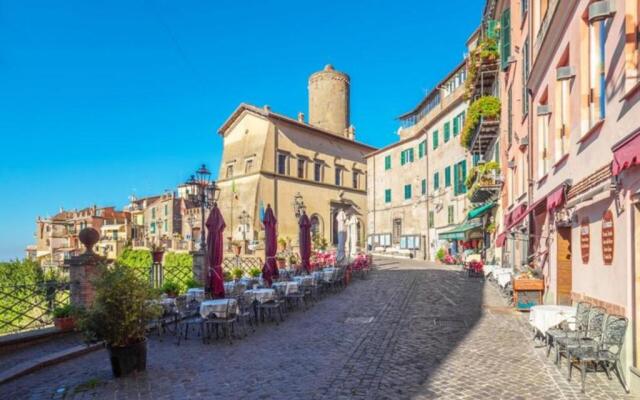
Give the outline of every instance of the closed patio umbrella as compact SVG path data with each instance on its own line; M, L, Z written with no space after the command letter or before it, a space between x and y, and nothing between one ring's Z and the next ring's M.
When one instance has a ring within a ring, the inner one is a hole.
M308 273L310 269L311 243L311 237L310 230L311 224L309 219L304 210L299 220L299 241L301 262L303 270Z
M279 274L275 258L277 242L276 235L276 227L277 221L270 205L268 203L263 220L265 231L265 256L266 260L262 272L263 279L266 281L268 286L271 286L273 278L277 278Z
M222 269L223 251L223 232L226 226L225 222L217 205L214 206L210 213L206 222L206 226L208 230L207 241L207 258L206 262L208 269L209 287L210 285L212 297L217 298L225 298L224 282Z

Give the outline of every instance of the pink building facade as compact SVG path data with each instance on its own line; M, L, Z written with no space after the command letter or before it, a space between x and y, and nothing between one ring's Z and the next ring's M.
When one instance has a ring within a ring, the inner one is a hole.
M552 304L572 304L583 299L604 307L608 312L626 316L630 322L624 354L628 379L637 389L640 364L640 197L640 106L638 36L638 11L640 7L638 0L582 1L550 1L543 13L535 9L542 1L532 2L530 38L532 62L528 80L530 129L527 145L530 163L529 199L526 211L530 242L530 261L543 271L545 286L544 302Z

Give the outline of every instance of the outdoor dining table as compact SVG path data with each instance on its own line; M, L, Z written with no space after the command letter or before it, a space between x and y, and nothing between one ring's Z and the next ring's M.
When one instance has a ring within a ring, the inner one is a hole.
M236 294L241 294L245 290L247 286L244 282L240 281L236 282L237 281L225 281L224 284L225 293L230 294L236 292L238 293Z
M323 274L323 280L327 281L327 282L331 281L335 274L337 270L336 268L330 267L329 268L325 268L322 270Z
M245 290L244 294L249 296L255 301L259 303L264 303L276 299L276 294L275 289L263 288L261 289L257 289Z
M529 321L532 326L544 336L546 334L547 330L571 318L575 317L576 313L576 307L557 305L538 305L530 308Z
M187 301L190 302L194 300L201 302L205 297L205 290L202 288L191 288L187 290L186 297Z
M239 309L238 304L236 300L231 298L224 298L226 299L204 300L200 305L200 315L204 318L210 317L214 315L218 318L226 318L230 316L226 314L229 310L231 315L239 313Z
M299 284L299 286L311 286L314 284L314 280L317 280L316 276L322 276L322 272L321 271L317 271L310 275L303 275L294 277L293 280Z
M272 284L272 288L280 291L286 295L288 295L298 293L299 287L299 283L296 281L284 281L282 282L276 282Z
M510 268L498 268L493 270L492 274L497 283L503 288L507 286L508 283L512 281L513 270Z

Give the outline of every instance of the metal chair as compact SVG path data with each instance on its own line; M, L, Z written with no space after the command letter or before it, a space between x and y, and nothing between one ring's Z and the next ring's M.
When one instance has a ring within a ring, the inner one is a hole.
M276 326L280 324L275 316L275 313L278 313L280 317L280 321L283 322L284 320L284 313L283 311L285 304L284 298L280 292L276 290L275 293L275 298L266 302L262 303L258 305L262 322L264 322L265 314L268 314L270 320L276 322Z
M177 345L179 346L184 334L184 340L188 340L189 331L195 326L198 330L198 335L202 338L203 342L205 341L204 328L204 319L199 314L200 303L195 299L188 302L185 297L185 301L177 302L178 314L179 314L176 332L177 334Z
M223 334L229 339L229 344L233 344L232 338L233 328L237 321L237 310L231 307L232 301L234 299L226 299L227 301L225 309L224 317L219 317L213 313L207 316L204 320L205 336L208 341L210 338L212 329L215 329L216 334L216 338L218 338L218 328L222 328ZM245 335L246 337L246 330Z
M239 312L237 315L237 319L240 324L242 324L245 335L246 337L247 335L246 327L247 321L252 328L252 332L255 332L255 324L258 321L254 321L255 311L253 302L253 298L251 295L243 293L238 298L238 302Z
M602 338L604 325L606 318L606 310L601 307L592 306L589 311L589 319L587 329L578 335L561 337L556 339L556 364L560 363L562 354L567 355L570 349L580 346L584 347L591 346L593 347L598 346Z
M558 361L558 349L556 345L557 340L562 337L568 337L584 335L588 327L591 304L587 302L579 302L577 305L576 313L575 317L570 318L559 326L558 328L552 328L548 330L545 335L545 340L547 347L547 357L548 357L553 346L555 349L556 364ZM575 324L575 329L571 331L570 326L571 323Z
M606 320L601 341L597 346L593 346L590 342L584 345L581 343L576 347L568 349L567 357L569 362L568 379L571 380L571 372L574 365L581 370L582 392L585 393L585 385L587 368L590 363L594 368L594 372L598 372L598 366L602 366L609 379L612 379L610 373L613 370L616 374L625 391L629 394L630 390L627 385L623 374L620 357L628 324L628 319L622 316L614 315L609 315Z

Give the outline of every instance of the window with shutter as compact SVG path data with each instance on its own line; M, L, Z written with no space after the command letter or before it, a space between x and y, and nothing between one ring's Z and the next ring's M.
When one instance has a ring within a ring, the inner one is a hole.
M406 154L403 150L401 153L401 165L404 165L406 162L406 160L405 156Z
M460 177L459 182L460 186L459 193L462 194L466 193L467 189L465 184L467 176L467 169L466 160L463 160L460 164L460 166L459 171L461 176Z
M444 174L445 174L444 180L445 178L445 187L447 187L451 186L451 168L450 166L446 166Z
M454 195L458 195L459 193L459 164L454 164L454 172L453 170L454 178Z
M391 191L390 189L386 189L385 192L385 203L390 203L391 201Z
M508 60L511 54L511 39L510 12L510 8L503 11L501 18L501 33L500 37L501 41L501 65L504 70L508 65Z
M434 190L438 190L439 188L439 172L435 172L434 175Z
M433 130L432 136L433 148L434 150L438 148L438 137L439 135L437 130L435 130L434 132Z
M391 169L391 157L390 155L385 157L385 170L387 170Z
M411 198L412 196L412 186L409 184L404 186L404 199L406 200Z
M444 135L443 133L445 143L449 141L450 137L450 122L446 122L444 125Z
M426 194L426 188L427 183L426 179L422 179L421 182L421 194L424 195Z

